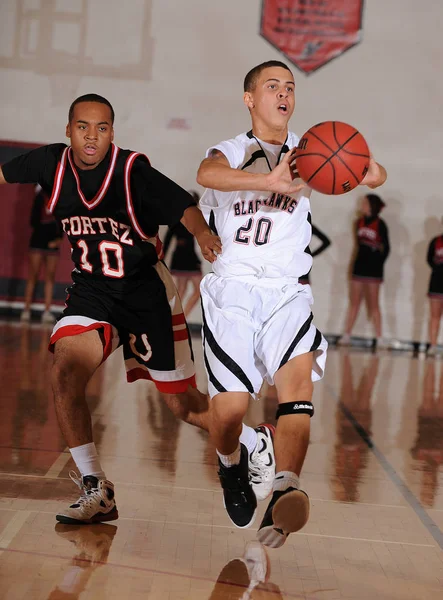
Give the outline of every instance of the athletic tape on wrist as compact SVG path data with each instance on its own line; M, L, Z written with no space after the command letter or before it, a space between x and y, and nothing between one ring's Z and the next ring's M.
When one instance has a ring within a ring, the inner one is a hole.
M277 421L281 416L287 415L298 414L308 414L311 418L314 414L314 409L313 404L309 401L300 401L298 402L280 403L276 413L276 417Z

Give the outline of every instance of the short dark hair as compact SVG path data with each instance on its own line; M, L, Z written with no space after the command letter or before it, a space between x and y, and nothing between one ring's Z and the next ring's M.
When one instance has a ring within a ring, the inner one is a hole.
M255 88L257 80L263 70L267 68L275 67L279 67L287 70L292 74L291 69L287 65L280 61L275 60L271 60L260 64L256 66L248 72L244 80L244 91L246 92L253 91Z
M68 122L70 123L73 117L74 109L77 104L85 102L95 102L107 105L110 109L111 113L111 120L113 125L115 117L114 110L110 102L105 98L97 94L92 93L90 94L86 94L79 97L74 100L71 105L69 109L68 118Z
M371 193L366 195L366 197L368 200L371 209L371 213L372 217L377 217L383 208L386 206L384 201L376 194Z

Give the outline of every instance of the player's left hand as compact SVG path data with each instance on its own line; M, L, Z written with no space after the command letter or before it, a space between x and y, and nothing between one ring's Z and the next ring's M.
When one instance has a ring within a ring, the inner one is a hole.
M371 153L368 171L360 185L364 185L369 187L373 189L377 188L385 182L387 177L386 170L381 165L376 162Z
M221 254L222 250L222 246L220 238L212 233L207 231L202 233L196 238L202 253L203 257L211 263L217 259L218 254Z

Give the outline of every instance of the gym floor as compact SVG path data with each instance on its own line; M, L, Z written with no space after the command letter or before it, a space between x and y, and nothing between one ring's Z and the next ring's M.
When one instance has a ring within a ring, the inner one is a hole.
M443 598L443 502L441 466L443 459L443 363L402 353L330 349L325 379L316 386L311 442L302 479L312 503L310 523L299 533L291 536L281 549L265 551L254 542L256 528L267 504L263 502L255 525L249 530L234 529L226 516L216 473L215 452L205 433L174 420L151 383L126 384L122 357L118 350L97 373L88 390L96 442L107 476L115 483L120 519L112 523L80 527L56 525L55 514L61 505L76 500L79 492L68 476L74 465L57 427L49 381L51 357L47 350L48 328L5 321L0 324L0 366L2 393L0 408L0 594L1 600L99 600L103 599L196 600L300 599L313 600L435 600ZM273 421L277 401L266 387L261 402L251 402L247 423L254 425ZM194 339L200 390L206 388L198 337Z

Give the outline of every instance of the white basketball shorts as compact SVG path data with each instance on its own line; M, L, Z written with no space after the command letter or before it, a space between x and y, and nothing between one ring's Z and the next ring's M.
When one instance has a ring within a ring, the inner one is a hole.
M203 321L202 334L205 365L208 377L210 398L223 391L248 392L256 398L264 379L273 385L275 373L291 359L299 355L310 352L314 353L312 380L317 381L323 377L328 343L314 324L311 308L313 301L310 286L291 283L281 280L251 278L245 279L221 278L212 273L202 279L201 290Z

